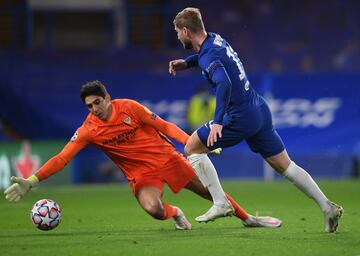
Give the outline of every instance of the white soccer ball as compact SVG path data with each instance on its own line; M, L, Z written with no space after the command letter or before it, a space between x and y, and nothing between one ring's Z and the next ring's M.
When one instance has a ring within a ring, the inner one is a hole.
M38 229L47 231L56 228L59 224L61 220L61 215L62 215L60 206L54 201L50 199L41 199L34 204L31 211L30 215L32 222Z

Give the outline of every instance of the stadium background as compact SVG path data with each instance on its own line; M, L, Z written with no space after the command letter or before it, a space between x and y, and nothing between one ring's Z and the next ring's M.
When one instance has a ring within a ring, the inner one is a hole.
M343 179L359 177L360 141L360 104L358 99L360 94L360 39L359 24L360 2L355 0L335 0L243 1L225 0L221 1L105 0L49 1L31 0L1 0L0 8L0 189L8 186L10 174L26 176L33 172L50 157L58 152L81 124L88 112L78 97L80 86L86 82L97 79L105 84L113 98L133 98L150 107L154 112L187 130L186 111L189 100L199 85L204 83L198 70L188 70L174 78L167 74L168 61L191 54L182 49L172 25L172 21L177 12L188 5L201 8L207 30L219 33L229 41L242 60L252 85L267 98L273 111L275 123L292 157L316 178L330 178ZM110 182L119 180L119 176L113 176L112 169L104 155L91 148L81 152L63 172L47 182L53 184ZM252 153L243 144L223 151L222 155L213 157L221 178L279 179L263 162L259 156Z

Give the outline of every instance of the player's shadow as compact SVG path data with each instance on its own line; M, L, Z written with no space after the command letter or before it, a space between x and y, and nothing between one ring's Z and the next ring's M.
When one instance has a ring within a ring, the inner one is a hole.
M273 239L274 241L279 239L286 240L298 240L298 238L292 238L288 236L285 237L282 233L282 228L274 229L235 227L204 226L199 225L190 231L184 231L164 228L154 229L142 229L141 232L137 229L120 229L117 231L96 230L82 231L77 230L71 231L37 231L32 233L20 234L14 234L0 235L0 238L29 238L29 236L36 237L77 237L84 236L95 237L99 239L114 237L121 240L137 243L136 240L142 240L146 239L150 240L156 237L156 240L168 240L170 236L173 239L180 239L184 237L206 237L210 238L212 237L217 238L221 233L221 237L232 237L236 236L242 238L253 240L266 239ZM308 230L307 233L304 229L301 233L309 239L310 238L316 240L325 232ZM269 238L269 232L273 233Z

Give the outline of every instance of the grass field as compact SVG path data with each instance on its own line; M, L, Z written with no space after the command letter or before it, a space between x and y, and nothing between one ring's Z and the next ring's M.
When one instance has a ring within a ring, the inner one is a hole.
M207 224L196 223L193 218L203 213L210 207L210 203L187 191L174 195L167 189L165 193L164 201L182 208L184 212L193 225L193 231L174 231L172 220L158 221L151 218L140 208L126 185L111 185L52 187L43 186L32 192L19 203L7 203L2 195L0 202L0 255L14 255L172 255L247 255L327 255L360 255L360 181L319 181L320 186L330 198L344 207L345 213L337 233L328 234L323 231L323 217L315 203L302 194L288 182L282 181L271 183L252 181L223 181L224 189L251 213L257 212L262 215L273 215L283 220L283 227L276 229L244 228L237 218L223 218ZM38 231L30 221L29 212L33 203L42 198L50 198L62 205L63 215L62 223L54 231Z

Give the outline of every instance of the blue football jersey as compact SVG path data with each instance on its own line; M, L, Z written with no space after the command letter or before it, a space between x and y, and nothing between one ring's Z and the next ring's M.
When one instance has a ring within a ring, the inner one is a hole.
M214 123L223 124L223 119L226 112L229 115L233 115L237 113L243 113L248 108L260 105L264 102L262 99L251 86L246 74L243 66L237 54L232 48L228 42L219 35L214 33L208 33L208 36L201 46L199 53L186 59L188 63L192 62L190 66L194 66L194 61L197 57L197 64L201 67L203 76L210 84L216 96L216 109L214 119Z
M207 123L200 127L197 131L198 136L203 144L207 145L208 138L213 123L223 124L222 137L217 139L213 146L209 145L208 149L212 150L219 147L224 148L230 147L239 143L243 140L246 140L251 150L260 154L265 158L276 155L283 151L285 147L280 137L277 133L273 126L270 109L263 98L252 88L244 70L243 66L237 54L232 48L227 41L217 34L209 32L207 37L200 48L199 53L188 57L186 60L188 67L196 66L200 66L202 70L202 74L212 87L216 95L216 107L214 120Z

